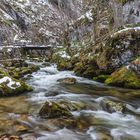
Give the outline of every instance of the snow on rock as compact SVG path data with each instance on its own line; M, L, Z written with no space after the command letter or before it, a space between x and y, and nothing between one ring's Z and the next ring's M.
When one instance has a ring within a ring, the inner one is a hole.
M58 54L58 55L63 58L70 59L71 57L65 52L67 51L61 51L56 53Z
M5 83L7 83L7 86L12 89L16 89L16 88L21 86L20 82L13 81L13 79L7 76L4 77L0 79L0 84Z
M86 17L89 21L93 21L93 17L92 10L90 10L85 13L85 14L78 18L78 20L85 19Z

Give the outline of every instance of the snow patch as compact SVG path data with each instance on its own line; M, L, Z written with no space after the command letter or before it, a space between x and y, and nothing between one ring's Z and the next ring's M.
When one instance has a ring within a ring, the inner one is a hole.
M71 59L69 58L71 58L65 51L62 51L57 53L58 54L63 58Z
M86 18L90 20L88 21L93 21L93 17L92 10L89 10L89 11L85 13L85 14L78 18L78 20L85 19Z
M4 83L5 82L6 82L8 87L12 89L16 89L16 88L21 86L20 82L16 82L11 79L10 77L6 76L0 79L0 84Z

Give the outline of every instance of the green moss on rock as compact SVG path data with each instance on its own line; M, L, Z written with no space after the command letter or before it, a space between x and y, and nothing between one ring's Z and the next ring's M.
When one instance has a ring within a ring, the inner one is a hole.
M32 66L25 67L21 67L9 69L9 73L12 77L17 78L21 78L26 75L29 74L30 74L37 71L38 69L39 71L39 67L35 65L30 65Z
M12 77L6 72L4 70L0 69L0 75L1 73L0 80L0 96L11 96L20 94L24 92L32 91L32 87L28 86L25 82L18 80Z
M123 67L119 69L113 73L111 75L105 82L107 85L117 86L127 88L132 88L136 89L140 88L140 78L138 74L132 70L126 67Z
M104 83L105 81L109 76L110 75L100 75L96 77L93 77L93 80Z
M41 117L46 118L50 118L65 117L72 117L72 115L70 111L68 109L64 104L60 104L55 102L51 102L47 101L43 106L40 111L39 114Z

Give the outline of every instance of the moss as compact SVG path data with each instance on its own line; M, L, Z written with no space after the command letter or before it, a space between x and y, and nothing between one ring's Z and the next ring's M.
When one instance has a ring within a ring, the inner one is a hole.
M28 86L27 84L23 82L12 78L13 81L21 83L20 84L20 86L16 87L18 86L14 85L11 86L15 88L11 88L7 86L7 82L4 82L0 84L0 92L1 90L0 94L1 92L0 96L11 96L20 94L26 92L32 91L33 90L32 87Z
M0 70L0 78L2 78L7 75L9 74L5 71L1 69Z
M0 84L0 96L11 96L23 93L24 92L32 91L33 90L32 87L28 86L26 83L16 79L12 77L6 72L5 71L5 70L0 69L0 78L4 78L5 76L11 78L11 80L15 82L15 84L10 85L13 87L9 87L7 84L9 83L9 80L5 81ZM19 83L18 87L17 85L16 82L17 83Z
M38 69L39 71L39 67L35 65L30 65L32 66L25 67L21 67L10 69L9 72L10 75L15 78L21 78L26 75L29 74L30 74L37 71Z
M113 73L112 74L105 82L107 85L111 85L116 86L127 88L132 88L136 89L140 88L140 79L139 75L138 75L133 71L132 70L125 67L123 67L119 69Z
M70 61L60 60L57 64L58 71L59 70L71 70L71 68L72 70Z
M82 57L80 61L81 62L76 63L74 68L74 72L78 75L88 78L92 79L94 77L98 76L101 72L101 71L98 66L97 61L97 57L95 56L85 56L87 55L83 56Z
M104 83L105 81L109 76L110 75L100 75L96 77L93 77L93 80Z
M66 117L72 117L72 115L70 111L68 109L64 104L60 104L55 102L46 102L41 109L39 113L40 116L44 118L51 118Z
M72 66L71 59L69 57L70 57L64 48L60 48L62 49L55 50L55 52L52 56L51 62L58 64L57 65L58 70L72 70ZM68 58L67 56L65 57L63 57L63 54L64 52L64 55L68 55Z

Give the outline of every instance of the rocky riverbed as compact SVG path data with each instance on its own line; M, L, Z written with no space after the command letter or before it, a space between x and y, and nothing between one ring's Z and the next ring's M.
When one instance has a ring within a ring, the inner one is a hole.
M140 104L139 100L140 92L139 90L124 89L118 88L108 87L103 84L84 78L75 76L75 74L71 71L57 71L56 65L52 64L37 62L28 62L27 65L33 65L40 68L39 70L33 73L28 74L23 78L25 82L33 88L33 90L27 93L21 94L18 96L6 98L4 97L0 98L0 130L1 140L9 139L20 140L78 140L105 140L139 140L140 134L140 116Z

